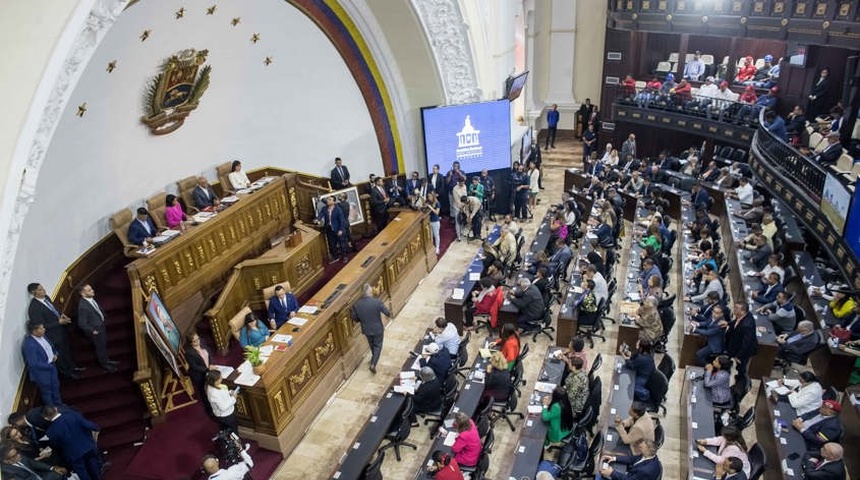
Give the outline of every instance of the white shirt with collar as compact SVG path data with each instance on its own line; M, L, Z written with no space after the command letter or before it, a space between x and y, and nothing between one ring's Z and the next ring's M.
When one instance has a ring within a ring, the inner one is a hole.
M457 355L460 343L460 337L456 326L451 322L449 322L443 331L435 336L434 341L437 344L442 348L447 349L450 355Z

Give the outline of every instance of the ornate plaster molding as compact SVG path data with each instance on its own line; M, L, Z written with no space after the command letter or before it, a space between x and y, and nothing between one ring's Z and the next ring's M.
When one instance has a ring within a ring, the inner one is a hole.
M448 103L455 104L481 101L482 92L478 86L476 71L467 25L463 18L457 0L412 0L413 7L424 29L434 56Z
M59 64L53 82L43 81L36 93L10 167L4 200L12 203L10 207L4 208L8 213L0 217L0 231L5 232L0 240L0 312L6 311L12 272L24 221L37 193L36 184L49 144L77 82L102 39L126 6L129 0L93 0L88 14L77 18L73 17L60 41L61 46L66 38L71 38L62 50L56 50L48 65L48 69Z

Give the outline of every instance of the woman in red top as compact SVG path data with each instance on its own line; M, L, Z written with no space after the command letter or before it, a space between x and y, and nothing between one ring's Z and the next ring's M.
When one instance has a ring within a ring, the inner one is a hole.
M755 104L757 100L757 96L754 88L751 84L745 88L739 99L741 103Z
M508 363L508 369L510 370L519 355L520 349L520 344L515 324L507 323L503 325L500 337L495 343L496 346L501 345L501 351Z
M753 79L756 72L756 68L754 64L752 56L747 56L744 60L744 64L738 71L735 81L737 83L742 83Z
M432 458L434 464L427 470L435 474L433 478L437 480L464 480L464 477L456 461L452 461L452 457L440 450L433 451Z

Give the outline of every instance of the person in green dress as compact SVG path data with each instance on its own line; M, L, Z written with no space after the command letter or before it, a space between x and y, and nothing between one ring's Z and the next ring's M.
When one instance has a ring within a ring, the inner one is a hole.
M555 444L559 444L571 431L573 427L573 415L567 392L561 387L555 387L551 395L543 398L543 409L541 415L543 421L548 424L545 442L545 446L551 446Z

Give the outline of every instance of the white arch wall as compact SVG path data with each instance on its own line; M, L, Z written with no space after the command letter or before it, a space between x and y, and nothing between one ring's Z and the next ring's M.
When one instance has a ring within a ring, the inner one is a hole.
M218 2L218 28L205 24L212 19L189 11L180 21L172 13L185 5L178 1L140 2L124 13L96 52L62 115L41 170L29 214L12 219L21 223L21 236L6 283L10 288L0 292L0 309L3 313L0 343L6 356L0 367L0 410L11 405L22 366L18 351L28 299L21 286L32 280L42 281L50 291L61 270L107 232L107 218L112 212L160 190L176 178L209 169L212 165L239 156L249 168L270 163L320 174L327 173L332 156L342 155L357 177L383 170L368 111L342 59L313 23L282 0L257 0L250 11L235 0ZM187 47L209 48L213 84L184 126L172 135L152 138L137 121L144 83L164 56ZM386 55L377 59L401 127L407 170L420 164L414 136L418 105L411 103L415 98L437 101L442 96L438 81L426 81L418 95L400 85L398 67L372 15L355 21L373 55ZM56 21L43 23L45 39L56 29L70 41L81 31L92 4L100 8L121 6L123 2L106 0L64 3L76 16L42 4L46 16ZM54 62L64 63L69 44L50 53L55 43L31 45L37 52L19 55L33 60L21 70L45 71L38 59L55 56ZM15 183L8 182L1 213L14 212ZM352 17L371 11L359 0L343 3ZM20 11L0 7L0 16L14 24L16 16L32 15L32 10ZM241 16L239 41L230 41L229 20L233 16ZM54 77L45 76L35 99L51 90ZM18 171L8 165L23 152L3 156L5 172ZM260 48L249 48L251 31L261 33ZM19 120L16 135L28 121L39 124L42 114ZM82 119L74 116L78 105L86 100L89 109ZM107 61L118 60L118 68L110 75L104 71ZM153 30L146 42L139 43L138 35L145 29ZM271 55L275 63L265 68L261 59ZM41 112L37 100L28 109ZM261 9L267 2L273 9Z

